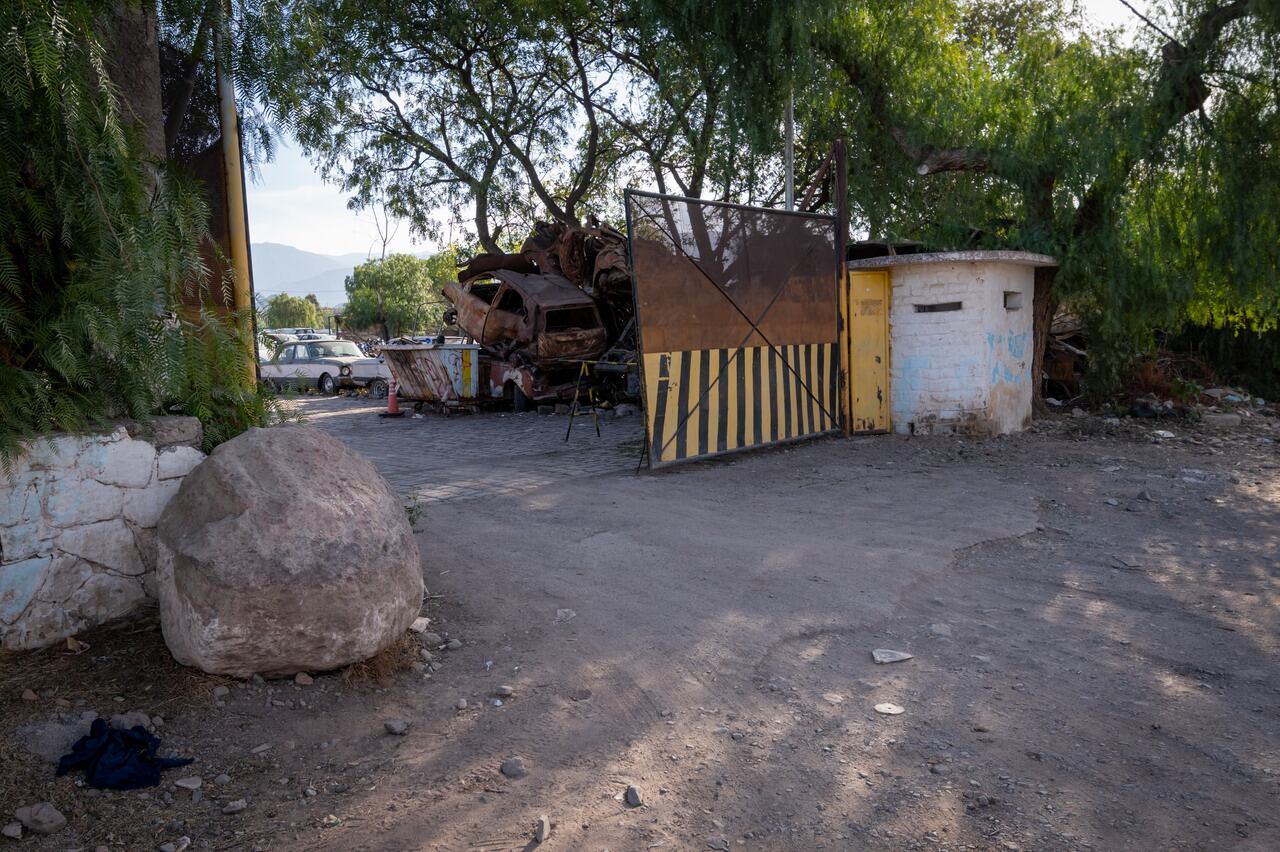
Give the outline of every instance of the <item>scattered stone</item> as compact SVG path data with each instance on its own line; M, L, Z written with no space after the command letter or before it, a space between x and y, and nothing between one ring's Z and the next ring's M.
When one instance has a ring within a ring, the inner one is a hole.
M510 697L514 695L514 688L508 685L499 685L494 691L494 695L505 698Z
M222 814L231 815L237 814L245 810L247 806L246 800L242 799L238 799L230 802L222 808Z
M159 728L164 725L164 721L163 717L158 715L151 717L151 724L153 728Z
M417 634L424 634L426 631L430 621L428 617L417 617L412 623L409 628L409 630Z
M4 826L0 831L0 835L13 839L21 839L22 835L23 827L22 823L18 822L13 822Z
M173 841L166 842L158 846L159 852L183 852L191 846L191 841L190 837L184 835Z
M1243 419L1241 415L1233 413L1213 412L1204 412L1201 417L1201 421L1204 426L1212 428L1228 428L1239 427L1242 423Z
M912 654L900 651L888 649L874 649L872 652L874 662L878 664L886 664L904 661L914 658Z
M834 705L839 705L845 702L844 696L836 693L824 693L822 697L827 702Z
M1106 505L1114 507L1120 505L1120 501L1116 498L1107 498L1103 501Z
M1146 502L1155 502L1154 498L1148 490L1144 489L1139 492L1136 499Z
M304 686L308 686L313 684L314 680L310 675L305 672L299 672L294 676L294 681L297 685Z
M261 754L271 749L272 748L271 744L263 743L251 749L251 754Z
M39 695L29 688L23 690L22 699L26 701L39 701Z
M398 736L406 736L409 730L410 724L407 720L401 719L393 719L384 721L384 727L387 733Z
M34 833L47 835L57 832L67 824L66 817L49 802L41 802L36 804L18 808L14 815L21 824Z
M930 764L930 773L937 775L944 775L949 774L951 768L943 764Z
M109 723L111 727L121 730L130 730L135 727L149 728L151 725L151 718L147 713L137 710L115 715L110 718Z
M224 685L220 685L213 688L212 694L215 699L219 699L224 698L228 695L230 691L228 687Z
M224 786L230 783L231 779L229 775L222 773L217 776L213 779L213 783L218 786Z
M322 827L327 828L332 828L342 826L342 820L335 815L329 813L322 821Z
M563 623L575 618L577 614L574 610L566 608L561 608L556 610L555 623Z
M1156 430L1152 433L1154 438L1159 439L1171 439L1175 438L1175 434L1167 430Z
M203 783L201 776L191 776L179 779L175 782L175 786L184 789L193 791L201 788Z
M446 644L446 648L450 650L457 650L463 647L462 641L456 638L451 638Z
M494 707L499 707L504 706L504 702L499 698L494 697L490 701L490 705Z
M886 702L874 706L875 711L884 715L899 715L904 713L904 708L894 703Z
M455 709L460 710L465 710L468 705L466 698L459 698L455 703Z
M535 842L540 843L544 842L550 836L552 827L551 822L548 816L543 815L538 818L534 836Z
M225 442L189 473L161 516L157 530L155 584L164 641L177 661L209 672L243 677L253 673L290 678L300 671L329 671L366 660L398 640L421 611L424 589L419 548L401 502L371 462L322 430L302 424L279 428L253 428ZM316 541L342 541L342 558L318 559ZM322 465L301 463L305 459L325 459Z
M501 774L508 778L515 779L519 779L527 776L527 771L524 765L523 760L519 757L511 757L502 762L500 769Z
M632 784L627 787L624 796L624 802L629 807L639 807L644 804L642 793L638 786Z
M435 632L427 632L422 635L423 642L428 645L437 647L444 644L444 638Z

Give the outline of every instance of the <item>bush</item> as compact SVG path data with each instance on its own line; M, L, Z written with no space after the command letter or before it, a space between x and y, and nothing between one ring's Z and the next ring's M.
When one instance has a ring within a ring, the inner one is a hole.
M223 282L212 281L199 253L209 213L198 189L141 156L141 146L123 120L104 68L92 3L53 4L15 0L0 9L0 181L0 459L10 461L22 440L53 430L77 431L114 418L174 411L198 415L205 424L207 449L246 428L272 419L274 403L252 382L238 332L206 310L182 313L181 303L212 305Z

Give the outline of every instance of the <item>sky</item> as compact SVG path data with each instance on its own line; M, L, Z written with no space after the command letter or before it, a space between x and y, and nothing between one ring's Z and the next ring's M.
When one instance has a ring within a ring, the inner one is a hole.
M367 212L358 214L346 208L346 194L335 186L325 183L303 153L295 147L281 144L273 162L261 166L259 177L250 183L248 190L251 241L281 243L318 254L333 255L368 251L379 240L372 216ZM1134 27L1137 18L1118 0L1078 0L1078 8L1095 23L1107 27ZM412 241L407 224L403 222L387 251L416 253L436 248L428 243ZM1150 4L1150 0L1133 0L1133 6L1144 11Z

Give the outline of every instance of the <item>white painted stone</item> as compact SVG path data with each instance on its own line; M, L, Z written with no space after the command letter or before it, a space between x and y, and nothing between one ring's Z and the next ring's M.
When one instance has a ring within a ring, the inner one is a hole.
M155 448L148 443L131 439L121 430L110 438L95 441L80 454L77 464L88 477L104 484L132 488L141 488L146 486L152 477L155 457Z
M161 462L151 442L131 438L123 427L106 434L64 435L32 442L16 461L12 477L0 481L0 647L18 649L39 647L127 613L154 596L155 527L165 506L179 490L183 477L204 457L198 450L185 445L165 454L164 479L160 479ZM175 422L162 424L173 437L199 441L198 421L193 429L187 418L173 418Z
M182 446L176 446L160 452L158 458L159 479L164 480L185 476L206 457L202 452L192 447Z
M123 574L136 576L142 573L144 567L136 545L134 535L121 517L110 520L63 530L56 540L55 547L64 553L82 558Z
M107 520L118 517L123 509L124 495L121 488L103 484L93 480L68 478L62 478L46 497L47 518L52 525L59 527L67 527Z
M34 597L52 560L50 556L41 556L0 565L0 623L11 624L16 622Z
M132 489L126 495L123 507L123 515L126 520L135 525L150 528L156 526L165 507L176 493L182 481L179 477L165 480L159 480L145 489Z

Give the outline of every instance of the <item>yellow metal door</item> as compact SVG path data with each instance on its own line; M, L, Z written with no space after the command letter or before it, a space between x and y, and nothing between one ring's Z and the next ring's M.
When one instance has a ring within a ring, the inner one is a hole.
M889 406L889 365L888 320L890 291L889 272L882 271L851 271L848 278L849 354L849 389L848 407L852 432L884 432L890 429Z

